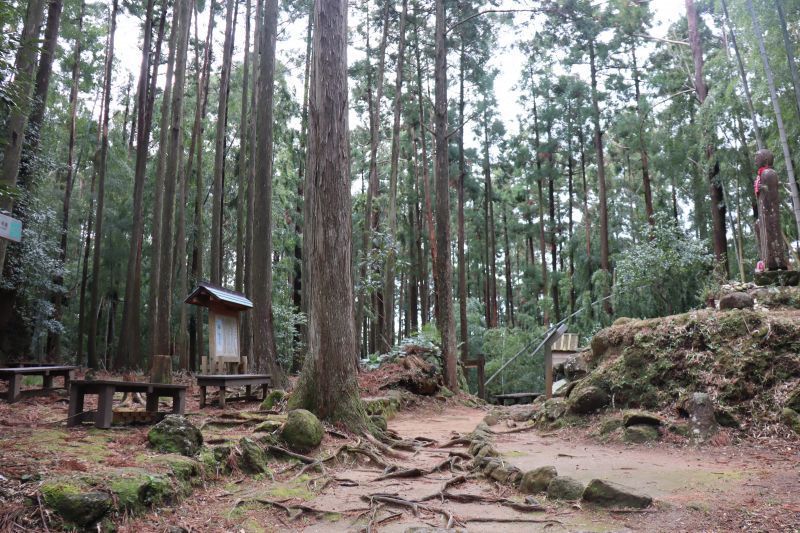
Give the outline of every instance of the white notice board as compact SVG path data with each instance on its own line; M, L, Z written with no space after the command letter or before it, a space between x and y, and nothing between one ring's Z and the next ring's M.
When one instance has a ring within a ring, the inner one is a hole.
M209 312L209 331L210 357L225 362L240 362L239 345L239 321L238 314L222 314L215 312Z

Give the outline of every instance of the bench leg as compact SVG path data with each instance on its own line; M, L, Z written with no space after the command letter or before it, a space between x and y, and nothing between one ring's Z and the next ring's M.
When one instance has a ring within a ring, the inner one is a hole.
M84 405L84 393L76 387L71 387L69 390L69 405L67 425L69 427L75 426L81 423L83 419Z
M252 395L252 387L251 385L247 385L245 395L247 400L249 400Z
M47 375L43 376L43 390L52 389L53 387L53 382L54 376L52 375Z
M113 416L113 403L114 387L102 387L98 396L98 406L95 421L96 427L104 429L110 428Z
M153 392L154 393L146 393L146 412L157 412L159 403L159 397L157 393Z
M268 386L267 384L264 384L261 386L262 390L262 396L261 401L265 400L268 394Z
M181 390L175 393L172 398L173 402L172 413L175 414L183 414L185 410L185 391Z
M204 408L206 405L206 394L207 394L205 386L201 386L200 389L200 408Z
M226 398L226 389L224 386L220 386L219 389L219 407L224 409L225 408Z
M64 388L69 391L71 382L74 378L74 372L75 371L71 370L66 374L64 376Z
M8 394L7 399L9 403L13 403L19 400L21 396L21 391L22 375L14 374L9 378L8 383Z

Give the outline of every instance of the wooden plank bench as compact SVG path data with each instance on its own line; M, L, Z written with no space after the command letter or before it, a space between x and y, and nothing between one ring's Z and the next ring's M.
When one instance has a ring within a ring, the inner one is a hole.
M8 385L7 399L9 403L13 403L21 399L23 395L36 394L53 390L53 378L61 376L64 380L64 388L69 389L70 383L74 376L74 372L79 367L73 366L25 366L27 367L7 368L0 368L0 379L7 381ZM22 391L22 381L24 376L43 376L43 384L41 389L37 389Z
M520 393L513 393L494 395L495 400L503 405L511 405L516 404L531 403L538 397L542 395L541 393L529 393L524 392Z
M224 409L226 401L226 388L231 387L246 387L246 397L251 396L253 386L261 387L262 391L262 400L265 399L271 382L271 376L266 374L242 374L238 375L232 374L223 374L219 375L196 375L198 385L200 388L200 408L206 407L207 391L208 387L219 387L219 406Z
M164 397L172 397L172 414L183 414L185 409L186 385L102 380L89 381L79 380L71 383L70 390L69 417L66 426L75 426L85 421L94 421L96 428L110 428L113 417L113 397L115 392L132 393L144 393L146 397L146 412L157 413L159 398ZM84 412L84 396L88 395L98 395L98 405L96 413Z

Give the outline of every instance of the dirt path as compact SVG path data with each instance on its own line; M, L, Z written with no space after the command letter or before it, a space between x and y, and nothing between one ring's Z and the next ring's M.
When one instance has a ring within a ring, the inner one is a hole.
M764 446L753 443L717 448L691 448L663 442L654 447L601 444L577 430L499 434L508 428L496 425L495 445L507 461L523 470L545 465L555 465L559 473L586 482L598 476L650 494L656 501L655 508L643 513L620 513L592 510L566 503L548 502L543 494L536 497L547 512L523 513L498 504L429 501L431 507L446 509L467 525L468 531L497 532L564 531L697 531L763 530L796 531L800 528L800 471L797 450ZM363 530L372 520L373 531L402 532L413 526L440 527L445 523L440 515L422 510L416 518L409 508L381 507L373 516L362 496L379 493L414 500L435 492L455 475L447 470L416 478L376 480L382 469L356 461L328 468L324 476L316 472L293 480L290 475L278 476L279 482L243 477L212 485L194 494L177 507L151 514L121 526L120 530L141 533L169 530L169 526L181 526L194 531L279 531L338 532ZM487 412L458 406L438 407L430 405L397 415L388 426L404 438L423 436L443 443L457 434L469 433L483 418ZM450 450L431 447L389 459L400 467L428 469L447 458ZM522 496L511 489L481 478L458 486L458 492L521 501ZM305 513L293 520L283 511L256 502L260 499L302 504L331 513L316 516ZM341 443L326 436L326 448L331 451ZM513 519L541 522L508 522Z

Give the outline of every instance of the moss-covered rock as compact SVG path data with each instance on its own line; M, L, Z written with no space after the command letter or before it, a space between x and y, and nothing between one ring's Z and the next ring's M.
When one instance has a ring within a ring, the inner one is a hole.
M735 415L728 409L723 408L719 408L715 410L714 417L716 422L719 426L724 427L735 429L740 429L741 425L739 421Z
M549 422L557 420L566 414L568 407L567 401L562 398L550 398L545 401L540 411L541 418Z
M149 507L159 505L164 502L174 500L174 490L168 478L161 475L155 475L140 469L123 469L118 476L112 477L108 483L108 487L116 499L119 510L130 513L137 513Z
M603 421L600 426L598 430L599 435L602 436L608 435L619 429L623 427L623 421L618 418L612 418Z
M659 436L659 431L655 426L649 425L642 424L638 425L635 425L625 428L623 435L623 441L627 443L644 443L658 440Z
M524 473L520 485L520 491L527 494L533 494L542 492L546 492L551 481L557 477L557 469L553 466L544 466Z
M592 504L603 507L612 508L634 508L639 509L649 507L652 503L652 498L647 495L637 493L632 490L617 484L597 479L592 479L582 494L583 500Z
M261 410L272 410L283 401L286 396L286 391L279 389L274 389L269 392L267 396L263 401L260 407Z
M577 386L571 393L569 399L569 411L575 414L588 414L596 411L601 408L606 406L610 401L609 395L599 387L593 385Z
M267 458L265 451L255 442L251 438L243 437L238 444L240 454L238 464L242 471L252 474L260 474L268 471Z
M67 523L82 528L86 528L99 521L111 510L113 503L112 497L108 493L92 489L64 479L45 482L40 489L45 505L56 513Z
M788 408L784 408L782 411L782 419L784 423L792 429L796 433L800 434L800 413L792 409Z
M625 427L628 427L636 425L648 425L657 427L663 425L663 420L658 416L652 413L640 410L628 410L623 413L623 423Z
M580 499L584 491L584 485L579 481L573 478L566 476L557 476L550 481L547 490L548 499L555 500L561 500L572 501Z
M795 411L800 412L800 384L798 384L794 391L788 396L784 404L784 407L791 409Z
M314 414L304 409L297 409L289 412L286 424L283 427L280 435L282 440L291 448L298 451L305 452L317 447L321 442L323 437L324 431L320 422Z
M673 433L681 436L687 438L691 438L691 427L686 423L677 423L668 425L668 430Z
M152 427L148 433L148 440L153 447L157 450L164 453L176 453L187 456L193 456L199 451L204 439L199 429L188 421L188 419L180 415L168 415L160 422Z

